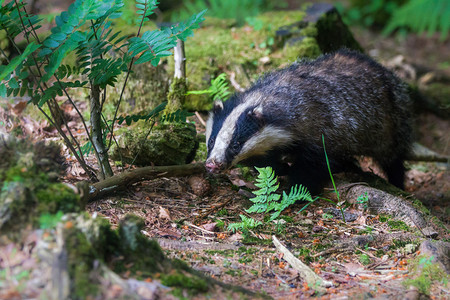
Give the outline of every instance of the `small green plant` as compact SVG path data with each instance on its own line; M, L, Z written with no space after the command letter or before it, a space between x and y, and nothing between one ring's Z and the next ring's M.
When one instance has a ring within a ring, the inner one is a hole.
M364 254L360 254L359 258L359 262L360 261L362 265L369 265L371 263L371 259L370 259L369 255L362 253Z
M368 208L368 200L369 202L368 194L366 191L365 193L359 196L356 201L357 204L362 204L365 210L366 209Z
M255 185L260 189L254 192L256 196L250 199L254 204L245 212L249 213L262 213L266 214L272 212L270 216L266 222L270 222L273 221L279 217L282 211L297 201L307 201L310 203L314 202L317 198L313 199L306 187L297 185L291 188L289 195L284 190L282 195L274 193L279 189L278 179L271 167L266 167L264 168L256 168L259 173ZM241 215L242 222L237 223L233 223L228 226L228 229L233 231L237 229L241 230L246 228L250 229L249 225L255 226L251 228L262 225L262 222ZM277 222L277 226L282 226L282 222Z
M4 51L0 51L0 55L9 64L0 66L0 97L27 97L58 131L67 146L86 173L93 179L112 177L113 173L108 157L108 153L114 136L114 126L117 120L117 113L133 66L137 64L148 63L156 67L161 59L170 55L178 40L186 41L201 24L205 10L191 16L185 21L172 26L144 32L144 25L157 7L158 0L133 0L136 9L130 12L129 0L125 9L123 0L77 0L72 3L68 10L55 17L55 26L49 31L38 34L36 30L40 28L42 20L28 12L26 3L22 0L16 1L0 1L0 30L5 32L11 47L15 48L20 54L11 59ZM71 130L60 106L63 101L69 103L80 118L89 142L83 147ZM105 103L109 98L107 86L115 88L121 74L126 74L120 94L116 100L116 108L112 120L107 120L103 113ZM90 120L89 125L69 92L70 89L89 90ZM124 11L136 26L136 34L133 38L116 30L116 21L123 17ZM85 155L92 151L96 154L99 170L95 170L86 163ZM26 46L23 52L17 43L17 37L21 37ZM169 117L173 119L186 117L181 113ZM105 141L108 134L110 142Z
M46 213L41 215L39 218L39 227L42 229L50 229L55 228L58 223L61 219L63 215L63 211L59 211L55 214L50 214Z
M323 213L322 216L323 219L333 219L334 216L328 213Z
M282 211L284 211L289 206L293 204L297 201L305 201L312 202L314 201L311 195L303 185L296 185L292 187L289 194L283 191L282 198L280 194L275 194L279 187L278 179L271 167L266 167L264 168L256 168L259 173L255 185L261 189L254 192L256 197L249 199L254 203L250 208L245 211L248 213L267 213L272 212L269 221L272 221L278 218Z
M322 136L322 140L325 157L328 170L336 196L338 201L336 203L331 200L327 198L321 197L319 198L331 203L341 210L342 218L345 223L345 217L344 212L348 205L345 205L345 201L340 201L339 193L336 187L332 174L326 150L325 143L325 139L323 133Z
M212 97L213 101L220 100L224 101L228 99L228 98L231 93L229 89L228 83L226 79L226 73L220 73L222 74L218 75L215 79L211 80L211 85L208 89L204 90L190 91L187 92L187 95L196 94L208 94Z
M411 30L420 34L427 32L429 36L436 32L440 32L442 41L447 38L450 27L450 2L447 0L435 0L431 1L427 0L410 0L398 9L394 10L389 22L382 33L389 34L395 30L401 28L406 28Z
M244 215L240 214L241 222L236 223L232 223L228 225L228 230L231 230L232 232L241 231L247 231L255 228L263 224L261 221L258 221L252 218L247 217Z

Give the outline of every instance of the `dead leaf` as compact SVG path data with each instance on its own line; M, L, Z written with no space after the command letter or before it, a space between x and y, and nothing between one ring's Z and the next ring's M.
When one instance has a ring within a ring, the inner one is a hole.
M12 109L13 111L16 115L20 115L27 106L28 101L20 101L15 105L14 105Z
M159 218L163 219L172 220L171 216L170 215L169 211L161 206L159 206Z
M217 224L216 222L212 222L214 223L209 223L201 225L200 227L204 229L212 232L216 231L217 227L216 228Z
M228 238L228 242L234 243L233 242L241 241L243 238L241 234L237 233L236 233L232 235Z
M362 215L358 217L355 222L358 224L363 225L367 225L367 220L366 216Z

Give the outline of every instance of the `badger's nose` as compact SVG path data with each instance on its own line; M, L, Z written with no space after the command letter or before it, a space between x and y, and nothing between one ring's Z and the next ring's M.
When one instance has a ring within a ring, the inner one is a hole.
M207 161L205 164L206 170L209 172L214 173L218 173L222 168L222 164L219 164L213 161Z

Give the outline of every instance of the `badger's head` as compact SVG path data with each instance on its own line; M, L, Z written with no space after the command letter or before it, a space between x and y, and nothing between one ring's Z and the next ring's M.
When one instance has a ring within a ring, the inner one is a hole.
M234 96L225 102L215 102L207 123L206 133L206 137L208 153L206 163L206 169L211 172L216 172L228 168L237 163L246 159L256 156L261 156L275 148L284 146L292 140L292 134L282 126L279 117L274 117L273 112L267 111L270 105L264 105L264 100L260 95L250 94L245 94Z

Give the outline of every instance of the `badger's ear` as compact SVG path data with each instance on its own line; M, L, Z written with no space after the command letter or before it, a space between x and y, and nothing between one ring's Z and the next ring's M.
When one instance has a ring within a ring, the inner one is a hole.
M212 109L214 114L218 113L223 110L223 102L219 100L217 101L215 101L213 105L213 109Z
M256 107L249 111L248 114L251 117L257 120L258 121L262 122L263 120L263 116L262 107L258 106L256 106Z

